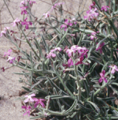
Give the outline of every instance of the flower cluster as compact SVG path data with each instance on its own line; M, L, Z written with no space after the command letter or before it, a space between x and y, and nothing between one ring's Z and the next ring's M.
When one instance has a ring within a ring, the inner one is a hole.
M47 58L51 59L50 58L52 57L53 58L57 57L56 56L55 52L57 51L59 51L63 50L59 47L53 49L47 54Z
M26 100L25 98L24 103L31 103L29 104L34 103L34 108L36 108L39 104L43 107L45 107L45 103L44 105L45 99L39 99L35 98L36 95L34 93L30 95L25 95ZM26 114L30 115L31 106L29 105L25 105L21 107L27 111L23 114L26 115Z
M90 5L89 9L86 13L86 16L84 16L84 19L90 21L97 18L99 14L97 8L95 7L95 3L94 3Z
M69 26L72 26L77 23L75 19L75 18L71 19L72 20L65 19L64 24L62 24L60 28L64 28L64 31L66 31Z
M21 22L21 24L25 26L25 29L29 29L29 25L32 25L32 22L26 20L28 19L26 18L25 17L24 21Z
M25 1L21 1L20 6L21 10L21 14L28 14L27 9L29 8L27 7L32 7L34 3L37 3L35 1L27 0L23 0Z
M67 64L63 64L63 66L68 67L70 67L74 65L74 62L75 60L75 65L82 64L84 59L84 56L88 57L87 56L88 49L85 47L80 47L76 45L73 45L70 49L66 49L66 52L68 56L69 57L68 62ZM74 60L74 61L73 61L73 60Z
M101 10L104 11L108 11L106 10L110 7L106 6L102 6Z

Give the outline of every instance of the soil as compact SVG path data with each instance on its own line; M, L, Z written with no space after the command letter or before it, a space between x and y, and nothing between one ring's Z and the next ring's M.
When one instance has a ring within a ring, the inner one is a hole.
M1 69L0 72L0 120L28 120L31 118L28 116L23 116L23 111L21 108L21 102L20 98L19 93L21 93L23 84L21 83L19 83L19 78L22 77L15 74L14 75L14 71L16 73L22 71L21 69L15 67L8 69L4 72L3 73ZM9 26L11 30L12 28L14 31L15 27L14 29L11 24L15 18L22 18L22 17L20 13L20 9L19 5L21 1L22 0L5 0L13 16L13 19L11 16L4 2L4 0L0 0L0 31L2 31L4 27ZM74 14L77 11L86 10L91 3L91 0L63 0L64 4L64 9ZM10 65L7 61L3 56L4 52L8 51L10 48L14 48L13 44L8 40L4 37L0 37L0 68L5 67L9 67ZM38 3L33 6L33 12L36 16L41 17L44 13L48 11L52 4L52 2L55 2L56 0L36 0L36 3ZM21 47L26 47L25 45ZM57 0L58 1L60 0Z

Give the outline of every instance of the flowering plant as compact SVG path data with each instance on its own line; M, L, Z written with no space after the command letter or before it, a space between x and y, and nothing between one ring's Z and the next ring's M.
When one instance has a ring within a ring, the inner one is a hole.
M22 82L26 83L28 87L22 87L27 91L27 95L24 96L24 104L22 107L25 111L24 115L32 115L34 119L41 118L45 118L49 119L53 118L57 120L103 120L118 119L118 111L116 102L118 94L118 66L118 49L118 33L117 28L114 23L117 18L118 11L115 4L114 5L115 0L109 3L105 6L100 6L99 2L96 0L90 5L89 9L84 16L78 14L75 18L71 17L71 16L59 19L56 17L51 15L51 12L55 10L57 14L63 14L63 3L55 3L50 10L46 13L44 13L43 18L39 20L38 18L33 15L31 9L35 1L25 0L20 3L21 12L24 16L22 21L17 18L13 23L13 26L18 28L20 34L22 34L20 38L15 33L19 33L8 28L5 28L1 33L1 35L9 39L16 47L21 54L16 57L12 57L12 49L4 53L4 57L7 57L12 66L16 66L23 69L22 73L15 73L25 76L26 79L23 79ZM31 50L25 50L18 45L18 41L27 43ZM4 66L1 70L5 71ZM31 34L27 34L28 31ZM112 4L109 6L107 5Z

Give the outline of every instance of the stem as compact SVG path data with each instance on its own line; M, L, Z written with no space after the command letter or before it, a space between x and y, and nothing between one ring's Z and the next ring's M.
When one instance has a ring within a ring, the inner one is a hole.
M3 0L11 16L14 21L14 18L7 4L5 0Z
M108 82L101 86L101 88L100 88L95 92L93 96L95 96L102 90L109 84L110 80L111 79L113 75L111 75L108 81ZM90 100L90 96L87 100L87 101Z
M78 82L77 87L79 94L79 100L81 100L81 84L79 80L79 77L77 73L77 67L74 62L75 73L77 82ZM78 90L78 88L79 88L79 89Z

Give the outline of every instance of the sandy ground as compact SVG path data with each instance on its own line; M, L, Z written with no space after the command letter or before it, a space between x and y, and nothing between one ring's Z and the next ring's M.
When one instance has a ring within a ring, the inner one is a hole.
M23 71L21 69L17 68L13 67L15 68L11 68L4 72L0 71L0 120L28 120L30 119L29 116L23 116L23 111L21 108L21 101L17 98L19 98L19 91L21 91L21 88L23 84L19 83L19 77L21 77L12 73L17 72ZM9 26L11 29L11 24L14 18L21 18L19 5L21 1L22 0L5 0L13 16L13 19L11 16L6 7L3 0L0 0L0 31L2 31L4 27ZM87 9L87 6L90 5L91 1L92 0L63 0L64 3L65 1L65 5L64 9L69 11L74 14L75 12L79 10L83 10ZM36 2L37 4L33 6L33 12L36 16L41 17L43 14L49 10L50 6L55 0L36 0ZM6 38L2 37L0 39L0 68L3 67L8 67L9 65L3 57L4 52L9 50L9 48L14 47Z

